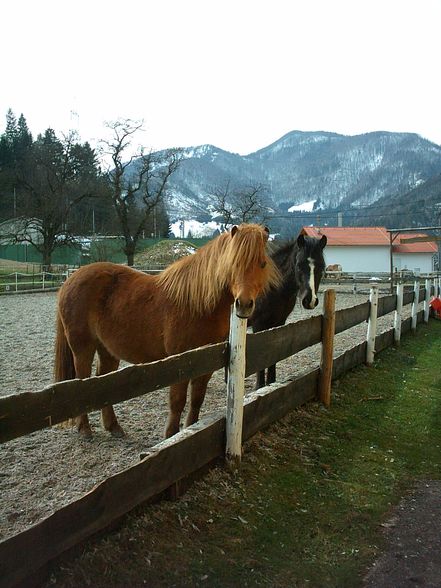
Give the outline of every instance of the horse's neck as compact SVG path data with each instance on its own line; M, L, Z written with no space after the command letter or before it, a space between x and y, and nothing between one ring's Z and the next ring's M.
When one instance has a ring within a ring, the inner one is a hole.
M280 288L282 292L286 293L287 296L292 296L294 292L294 301L298 287L298 277L296 273L296 259L298 252L297 246L293 243L292 248L286 256L277 264L279 268L282 277L281 288Z

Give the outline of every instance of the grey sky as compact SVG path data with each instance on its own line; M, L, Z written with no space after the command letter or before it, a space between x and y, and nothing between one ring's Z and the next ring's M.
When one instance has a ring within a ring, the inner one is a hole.
M17 115L23 112L34 135L51 125L58 133L75 127L83 140L94 140L105 136L103 121L122 118L144 119L146 131L142 141L146 147L158 148L209 143L228 150L244 154L260 149L291 130L322 130L350 134L379 130L414 132L441 144L439 61L440 54L441 0L160 0L90 1L16 0L2 3L0 41L2 60L2 88L0 94L0 130L4 129L5 113L10 106Z

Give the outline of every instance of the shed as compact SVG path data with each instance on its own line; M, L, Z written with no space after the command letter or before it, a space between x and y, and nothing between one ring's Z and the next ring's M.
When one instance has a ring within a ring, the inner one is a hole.
M325 251L326 265L340 264L343 272L390 272L390 240L388 230L384 227L303 227L300 233L317 238L326 235L328 242ZM434 258L438 251L436 243L431 242L421 242L405 243L405 239L417 237L426 237L427 235L418 232L412 233L406 232L396 239L392 247L393 263L395 271L408 270L417 273L431 273L434 269Z

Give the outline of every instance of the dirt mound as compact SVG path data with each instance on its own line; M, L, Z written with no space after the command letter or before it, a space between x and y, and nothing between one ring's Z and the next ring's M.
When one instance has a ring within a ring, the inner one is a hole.
M144 267L148 267L159 266L163 267L185 256L196 253L197 248L190 243L176 240L165 240L159 242L153 246L135 255L135 266Z

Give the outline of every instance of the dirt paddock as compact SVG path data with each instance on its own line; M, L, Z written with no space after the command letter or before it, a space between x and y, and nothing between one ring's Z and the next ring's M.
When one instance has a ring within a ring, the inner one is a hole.
M99 413L93 413L91 420L95 435L91 441L81 440L73 430L54 427L4 444L0 448L2 468L0 474L0 540L13 535L46 517L56 510L79 497L105 478L137 462L141 453L162 439L167 415L167 389L120 404L115 409L127 436L118 440L102 430L99 421ZM17 394L41 389L52 382L54 333L56 293L5 295L0 300L0 345L1 349L0 382L0 395ZM320 356L320 346L316 345L279 364L278 381L318 365ZM225 387L222 371L213 376L201 414L205 415L225 407ZM366 323L335 336L335 355L364 340L366 335ZM337 293L337 309L347 307L366 301L367 294ZM321 304L313 311L307 311L298 305L290 318L291 322L322 312ZM392 314L379 320L379 331L390 327L394 318ZM254 388L254 378L247 378L246 391Z

